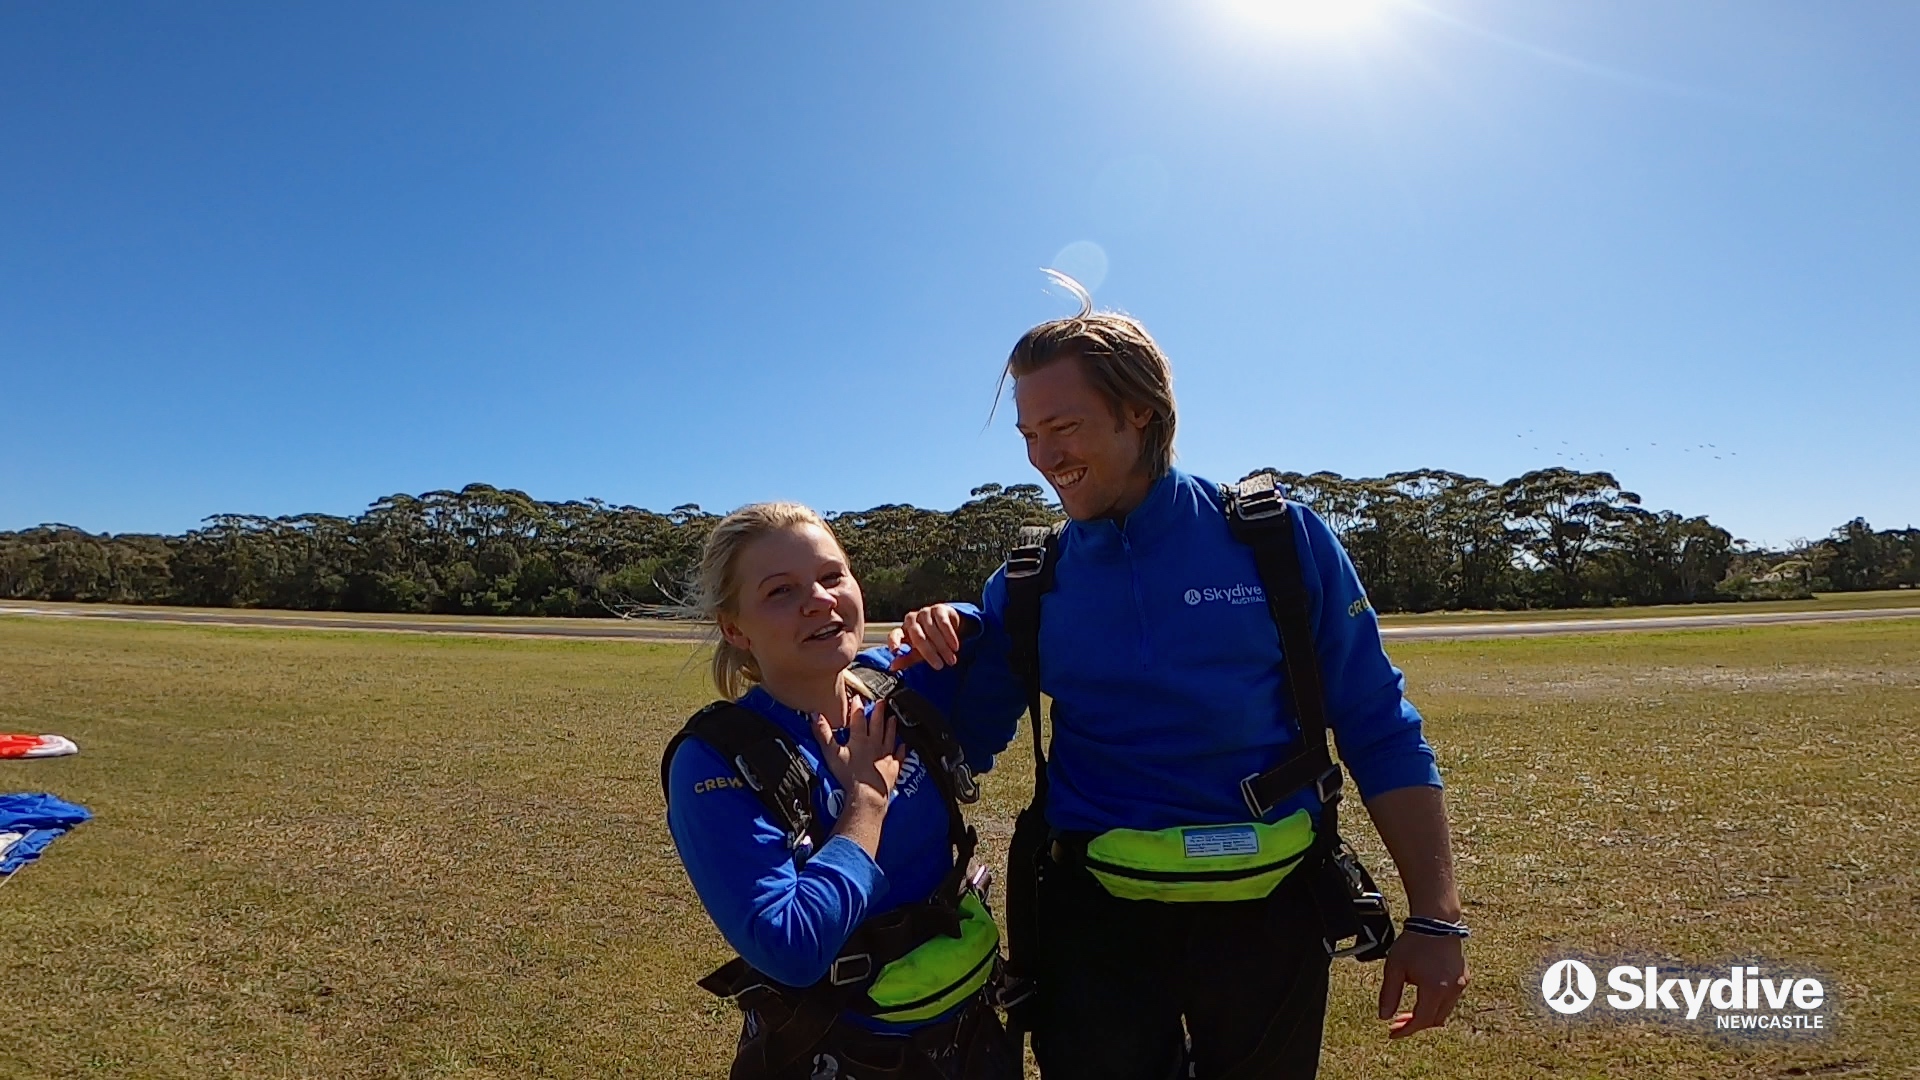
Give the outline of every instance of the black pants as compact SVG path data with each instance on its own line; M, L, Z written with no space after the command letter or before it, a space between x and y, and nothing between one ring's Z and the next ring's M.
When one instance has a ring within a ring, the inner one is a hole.
M1116 899L1078 865L1045 864L1041 884L1041 999L1033 1050L1046 1080L1165 1080L1184 1075L1188 1038L1193 1075L1203 1080L1222 1077L1312 1078L1317 1072L1327 999L1329 966L1315 909L1303 885L1311 868L1296 870L1267 899L1230 903L1169 903Z

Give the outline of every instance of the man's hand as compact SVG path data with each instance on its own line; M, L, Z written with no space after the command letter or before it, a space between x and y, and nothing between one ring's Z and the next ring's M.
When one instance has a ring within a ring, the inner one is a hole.
M1449 922L1461 919L1461 904L1455 882L1448 821L1443 795L1437 787L1415 786L1384 792L1367 801L1365 806L1397 866L1412 914ZM1426 1028L1443 1026L1467 984L1468 976L1460 939L1402 932L1387 956L1379 1006L1379 1018L1390 1021L1389 1037L1405 1037ZM1397 1014L1406 985L1418 988L1413 1012Z
M1398 936L1385 961L1384 979L1379 999L1379 1019L1389 1021L1389 1038L1402 1038L1424 1029L1444 1026L1469 981L1460 939L1403 932ZM1407 985L1417 987L1416 1000L1411 1012L1398 1012Z
M896 656L890 666L893 671L903 670L923 660L937 671L958 661L964 617L949 604L935 604L906 613L899 627L888 632L888 646L897 653L903 645L911 647L911 652Z

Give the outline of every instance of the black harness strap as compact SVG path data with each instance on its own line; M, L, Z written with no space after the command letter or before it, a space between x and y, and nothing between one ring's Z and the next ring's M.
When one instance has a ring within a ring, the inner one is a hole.
M696 738L713 748L732 764L740 780L751 789L777 825L787 832L789 847L797 848L802 838L810 840L815 851L826 842L827 830L812 812L811 789L816 775L783 729L756 712L732 702L716 701L697 712L668 744L662 756L662 795L671 802L670 766L679 745L688 738Z
M1221 489L1232 535L1251 550L1277 633L1300 736L1296 751L1272 768L1241 779L1239 792L1253 820L1261 820L1301 790L1313 790L1321 807L1320 823L1305 859L1332 868L1332 873L1317 873L1311 883L1316 906L1321 910L1329 954L1372 960L1383 956L1395 937L1391 921L1374 881L1338 834L1338 811L1345 775L1330 751L1323 681L1316 648L1311 607L1290 514L1272 475L1262 474ZM1011 640L1010 665L1026 688L1036 767L1034 802L1019 816L1010 848L1006 911L1011 975L1019 976L1036 932L1039 877L1045 873L1049 833L1044 814L1048 783L1041 737L1039 646L1041 596L1053 586L1062 523L1051 528L1024 527L1005 568L1009 602L1003 619ZM1337 942L1352 937L1355 945L1338 948Z
M1279 633L1283 662L1299 727L1300 743L1295 753L1271 769L1245 777L1240 784L1243 800L1256 820L1264 819L1268 812L1300 790L1311 786L1325 809L1326 834L1337 832L1334 816L1343 785L1343 772L1329 754L1323 684L1312 625L1311 603L1306 590L1291 517L1271 475L1263 473L1224 489L1229 527L1236 540L1251 549L1272 619Z
M811 790L816 775L782 728L755 712L730 701L716 701L692 716L664 750L661 767L663 796L671 802L670 768L681 742L696 737L730 761L740 782L751 789L771 819L786 832L789 847L797 850L804 837L816 852L825 842L828 831L812 812ZM737 999L742 1007L756 1013L764 1027L758 1037L742 1045L732 1073L738 1076L773 1076L795 1064L828 1033L844 1006L838 995L797 995L755 970L744 958L736 957L699 981L701 987L718 996Z
M979 789L959 743L945 717L933 703L891 672L857 664L848 669L848 675L865 688L876 701L886 703L899 721L900 736L922 759L945 789L951 788L953 801L968 805L979 800Z
M926 902L903 906L861 923L819 983L799 988L778 984L738 956L700 980L698 985L717 996L736 999L766 1026L759 1036L743 1044L733 1072L737 1076L771 1076L791 1066L820 1043L845 1010L867 1011L874 1007L866 992L884 967L937 935L961 937L960 895L977 842L977 832L964 822L959 804L977 801L980 792L955 735L939 708L890 673L857 665L848 672L875 700L875 707L893 710L901 739L919 758L948 809L948 840L955 853L955 866ZM692 737L706 743L731 762L740 782L750 788L795 849L804 836L816 851L827 841L827 826L812 812L811 795L816 775L784 730L752 709L720 700L698 711L666 747L662 762L662 791L671 800L670 766L681 741Z
M953 924L948 936L959 936L958 903L978 841L976 829L966 824L959 805L977 802L980 792L957 738L939 708L892 673L856 663L847 673L875 698L875 708L889 708L897 718L899 737L920 759L948 808L948 841L955 853L954 865L933 894L935 902L945 908Z
M1048 765L1043 741L1039 657L1040 610L1043 595L1052 588L1064 521L1052 526L1023 526L1006 564L1005 581L1009 593L1004 622L1010 639L1009 664L1025 688L1033 750L1033 794L1028 806L1018 814L1009 845L1005 908L1008 954L1007 976L1001 1002L1007 1008L1010 1025L1017 1031L1032 1029L1033 978L1038 968L1039 882L1050 845L1050 830L1045 816L1049 792Z
M1025 687L1032 735L1035 772L1032 805L1044 807L1048 790L1047 762L1040 732L1042 721L1039 651L1040 611L1043 594L1051 590L1059 555L1059 540L1065 522L1049 526L1022 526L1018 532L1017 543L1007 559L1005 579L1009 595L1004 621L1010 640L1009 665Z
M1261 474L1223 490L1229 526L1236 540L1251 549L1278 635L1289 688L1301 732L1297 752L1270 769L1241 780L1241 795L1252 817L1258 821L1299 790L1311 787L1330 814L1340 798L1345 778L1329 750L1323 686L1312 627L1311 610L1291 520L1271 475ZM1008 603L1004 618L1010 641L1010 666L1025 686L1034 741L1036 771L1034 804L1044 807L1047 790L1046 760L1040 739L1039 633L1041 596L1052 587L1061 526L1024 528L1007 564Z
M1313 632L1312 613L1290 513L1271 474L1260 474L1223 489L1229 526L1236 539L1250 548L1281 643L1282 656L1299 727L1300 743L1295 753L1272 768L1241 780L1242 799L1258 819L1302 789L1311 787L1321 803L1321 818L1313 844L1331 871L1311 879L1311 893L1322 918L1324 941L1330 956L1352 956L1362 962L1383 959L1396 937L1390 913L1374 880L1338 833L1338 808L1344 782L1343 771L1329 753L1323 681Z

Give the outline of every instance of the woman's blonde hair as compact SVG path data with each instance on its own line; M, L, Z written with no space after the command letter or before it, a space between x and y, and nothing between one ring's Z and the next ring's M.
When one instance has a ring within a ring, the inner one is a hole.
M812 508L792 502L769 502L746 505L725 516L707 535L700 557L694 591L694 605L701 615L714 623L715 643L711 664L711 678L718 693L728 700L737 699L762 678L751 652L729 643L719 631L718 620L721 615L737 615L739 608L739 585L736 572L740 554L755 539L779 530L809 524L818 526L832 536L832 530Z

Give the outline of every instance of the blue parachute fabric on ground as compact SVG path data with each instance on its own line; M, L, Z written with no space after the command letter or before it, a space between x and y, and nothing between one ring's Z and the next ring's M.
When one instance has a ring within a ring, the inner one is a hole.
M4 878L38 857L43 850L60 836L91 817L90 811L46 793L0 794L0 833L23 833L22 838L10 847L0 859L0 878Z

